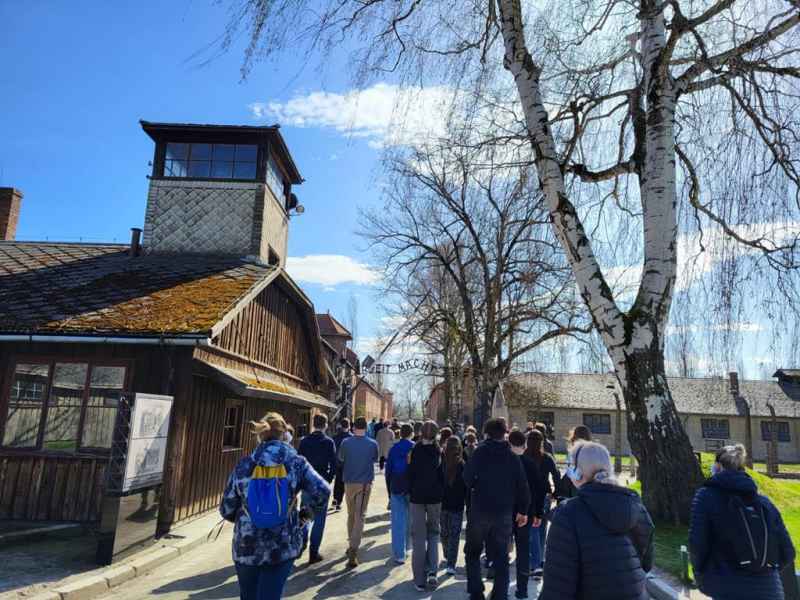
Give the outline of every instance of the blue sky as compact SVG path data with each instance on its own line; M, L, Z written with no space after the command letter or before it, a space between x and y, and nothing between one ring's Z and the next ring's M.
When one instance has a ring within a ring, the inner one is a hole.
M443 120L436 106L447 93L436 87L417 92L412 101L398 102L398 90L386 81L352 92L346 64L346 47L327 57L325 73L303 66L301 53L285 53L280 63L259 63L244 83L240 77L242 45L204 65L192 58L219 37L228 20L225 5L209 0L144 1L137 3L82 2L77 4L4 0L0 5L4 33L0 40L0 186L15 186L26 194L17 239L84 241L128 241L130 228L143 223L152 141L141 131L138 120L242 124L281 124L284 137L306 182L296 190L306 214L292 220L289 241L289 270L315 302L318 312L329 310L346 323L348 299L357 298L360 350L369 350L381 322L369 259L355 232L360 209L379 203L378 163L381 145L402 142L421 132L435 132ZM770 334L759 323L754 330L746 329L748 362L775 363L774 357L766 357ZM395 105L409 106L408 114L394 115ZM392 126L394 117L404 120L402 128ZM754 367L748 376L763 375Z
M17 237L22 240L128 241L130 227L143 225L152 141L141 131L138 120L243 124L274 123L277 115L263 106L274 102L278 111L293 98L322 90L341 92L348 86L345 68L337 68L337 56L325 74L303 69L296 56L287 56L280 65L258 64L246 82L240 79L241 49L236 48L205 66L190 58L219 36L228 17L223 5L207 0L126 3L92 2L66 3L6 0L0 4L4 34L0 39L0 185L21 188L25 196ZM350 295L356 295L359 306L359 332L370 336L377 319L368 272L359 264L362 245L354 233L359 206L374 204L379 195L373 179L378 152L374 128L365 133L340 121L334 126L308 128L286 125L282 132L306 182L296 190L306 214L291 221L289 257L310 257L292 269L321 312L329 309L344 320ZM336 255L334 274L317 255ZM280 113L296 122L303 105Z

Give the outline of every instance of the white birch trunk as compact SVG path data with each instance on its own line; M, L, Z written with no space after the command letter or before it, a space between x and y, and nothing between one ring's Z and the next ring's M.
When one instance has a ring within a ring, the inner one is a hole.
M520 0L498 0L505 51L504 65L513 75L521 102L544 194L555 230L572 268L579 291L609 352L629 413L629 440L642 468L644 498L654 516L674 521L687 521L692 492L702 476L687 436L678 417L666 380L663 357L664 343L663 337L676 277L677 199L675 184L674 117L676 97L672 82L659 67L659 57L667 38L662 14L653 15L642 21L642 49L647 120L645 147L645 167L640 179L644 218L644 268L640 287L632 309L626 315L618 308L575 209L568 197L539 84L540 69L534 62L525 43Z

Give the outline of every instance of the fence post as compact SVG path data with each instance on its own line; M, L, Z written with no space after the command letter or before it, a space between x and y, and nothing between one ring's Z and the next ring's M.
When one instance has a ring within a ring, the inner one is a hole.
M682 582L686 585L691 584L691 579L689 573L689 555L688 550L686 545L682 545L680 548L681 564L681 576Z

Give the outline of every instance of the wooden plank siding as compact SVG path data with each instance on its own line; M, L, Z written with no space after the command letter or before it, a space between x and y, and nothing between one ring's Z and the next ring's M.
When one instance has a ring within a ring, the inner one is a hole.
M307 417L304 408L276 401L248 398L243 399L244 406L241 438L242 448L235 450L223 450L223 434L225 399L237 398L220 385L200 374L195 374L192 386L192 399L188 404L186 442L183 458L182 473L175 492L175 521L182 521L218 507L228 477L238 461L255 448L255 438L250 433L249 422L261 418L267 411L278 411L289 422L296 425Z
M73 453L38 451L19 449L0 449L0 519L8 519L95 522L99 520L108 459L108 455L103 453ZM103 344L0 343L0 430L7 411L7 394L14 362L28 358L80 361L84 360L98 363L123 361L128 368L127 391L170 395L176 375L173 368L182 357L188 371L191 359L191 348Z
M93 458L80 458L36 456L20 456L0 456L0 519L64 521L76 521L89 522L98 520L107 461Z
M214 341L214 344L225 350L272 367L313 385L319 382L319 370L311 350L312 344L319 344L318 340L312 340L308 325L307 314L310 308L300 306L279 284L273 283L263 291L228 324Z

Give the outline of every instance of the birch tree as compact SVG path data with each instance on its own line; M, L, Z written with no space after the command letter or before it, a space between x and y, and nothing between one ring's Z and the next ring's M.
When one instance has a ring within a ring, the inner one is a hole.
M221 45L229 46L243 28L249 37L243 74L259 59L304 42L323 55L346 40L353 45L357 80L389 76L418 87L447 80L454 88L484 91L511 81L521 129L509 133L529 145L542 193L532 195L529 202L542 202L572 270L579 292L610 357L628 410L629 442L641 466L644 502L657 518L685 521L701 472L676 411L665 375L664 350L666 328L676 284L680 225L724 234L783 277L797 265L798 187L798 69L800 0L528 0L456 0L450 3L412 0L248 0L237 5ZM610 213L639 227L641 274L630 304L615 296L601 265L604 247L589 216Z

